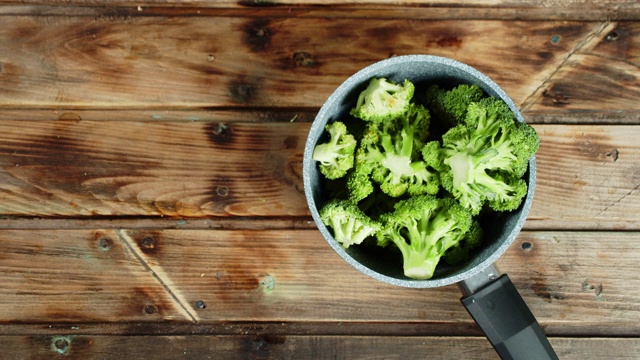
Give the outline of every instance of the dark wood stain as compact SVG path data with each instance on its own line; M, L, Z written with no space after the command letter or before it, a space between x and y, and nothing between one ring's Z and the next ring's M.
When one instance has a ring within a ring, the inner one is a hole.
M241 104L249 104L256 98L260 81L256 78L241 76L230 80L227 85L227 93L229 97L234 103Z
M555 106L562 106L570 103L572 89L568 88L563 88L560 86L552 86L544 90L542 94L543 98L547 102L549 102Z
M89 242L89 248L96 250L93 254L96 258L100 258L109 257L113 254L112 251L115 246L117 246L118 240L113 236L114 234L109 231L103 230L94 230L88 240Z
M190 63L182 64L184 67L200 74L208 76L223 76L228 73L217 67L213 64L204 60L203 63ZM213 85L213 83L210 84Z
M270 47L274 33L273 27L271 25L271 19L265 18L253 18L245 23L242 27L242 31L244 34L244 44L253 52L261 52Z
M162 252L163 248L163 239L161 231L139 231L135 232L130 233L133 239L136 243L139 249L145 254L155 256Z
M433 43L440 47L452 47L459 48L462 46L462 42L463 42L461 38L457 36L442 36L431 42Z
M166 295L164 291L147 289L143 287L134 287L129 290L124 292L123 295L127 297L126 301L128 306L117 310L124 312L123 316L146 317L163 317L172 306L169 302L159 300Z
M283 140L283 144L285 148L286 149L297 149L298 147L298 137L294 136L288 136Z
M279 346L283 345L286 341L286 336L272 335L265 334L252 337L243 338L242 345L242 353L249 354L254 357L259 358L270 358L274 346Z
M584 133L580 136L575 138L577 149L580 156L585 156L596 161L604 163L608 162L613 163L617 161L620 155L618 150L613 143L613 139L605 134L595 133Z
M530 285L531 290L533 291L535 295L541 298L550 303L555 300L566 300L565 296L560 293L556 288L548 285L540 278L533 279L534 283Z
M541 51L537 53L537 54L540 59L547 60L551 59L553 57L553 53L548 51Z
M261 8L268 7L276 7L280 5L266 0L242 0L237 2L238 6L251 7L257 7Z
M16 177L28 183L38 189L46 189L52 193L61 192L76 194L79 198L92 199L114 199L119 188L128 184L128 180L94 182L90 185L86 185L86 180L110 178L114 179L141 176L141 170L157 166L154 162L134 156L115 149L111 152L93 150L90 142L81 142L84 137L82 133L87 129L81 121L75 120L59 120L49 134L45 134L24 140L24 144L20 146L0 144L0 152L5 154L9 164L15 165L7 169Z
M255 272L251 272L252 267L247 267L247 263L240 263L227 261L221 264L221 274L213 280L214 290L217 296L223 299L233 301L238 295L238 293L246 293L258 289L260 284L260 280Z
M317 66L318 64L316 60L312 54L304 51L298 51L293 54L292 59L296 66L309 67Z
M236 188L233 179L220 174L210 181L208 195L205 201L213 212L218 213L227 213L227 206L241 200L237 199Z
M236 139L234 132L234 126L219 122L212 122L203 127L206 135L212 145L216 147L229 147L233 145Z

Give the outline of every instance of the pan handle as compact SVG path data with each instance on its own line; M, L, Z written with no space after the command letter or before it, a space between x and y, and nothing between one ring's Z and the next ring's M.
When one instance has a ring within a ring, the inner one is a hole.
M559 359L535 318L511 281L506 274L500 275L494 265L492 265L481 273L460 283L460 287L465 295L461 300L467 310L482 330L498 354L502 359Z

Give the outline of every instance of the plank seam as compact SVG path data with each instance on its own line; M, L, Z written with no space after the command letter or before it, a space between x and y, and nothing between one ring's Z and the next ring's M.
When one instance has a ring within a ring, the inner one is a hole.
M156 271L154 271L151 267L126 239L121 229L114 229L118 237L120 242L129 250L138 261L152 276L161 286L169 295L170 297L187 316L194 324L198 322L197 316L193 314L190 310L188 306L183 303L178 296Z

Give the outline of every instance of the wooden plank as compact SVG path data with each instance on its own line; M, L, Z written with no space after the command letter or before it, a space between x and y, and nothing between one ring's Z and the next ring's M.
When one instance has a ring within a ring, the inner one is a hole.
M638 166L640 156L635 127L599 126L564 126L541 125L535 126L541 138L541 148L536 156L537 164L537 181L534 202L528 220L528 225L537 228L588 228L629 229L634 228L639 219L640 174Z
M144 324L164 320L212 324L210 328L192 328L193 332L235 334L260 329L278 333L372 335L479 334L459 300L461 294L455 285L423 290L399 288L376 281L358 272L336 255L316 230L223 231L150 229L121 231L121 240L112 232L77 230L0 230L0 277L1 281L0 323L68 323L71 327L57 327L56 333L79 334L91 333L91 322L128 323L124 328L116 326L109 333L158 334L192 330L175 328L169 323L152 327ZM640 232L536 232L524 231L498 262L498 267L509 275L546 332L551 335L610 336L638 336L640 332L640 279L635 273ZM107 237L112 240L107 248L102 248L100 239Z
M399 2L391 0L352 0L347 2L336 0L253 0L244 1L222 0L141 0L136 2L128 0L33 0L29 4L91 6L108 6L112 7L121 6L136 7L159 6L229 8L259 8L282 7L315 6L351 7L358 6L396 6ZM637 4L622 0L601 0L582 3L569 0L548 1L522 0L479 0L474 2L472 7L507 8L532 8L563 9L567 8L580 9L587 11L606 11L612 14L628 8L636 8ZM471 7L469 3L461 0L404 0L401 5L405 7L437 7L441 6L464 7ZM0 0L0 4L24 4L18 0Z
M238 336L160 336L154 337L92 336L46 337L0 336L0 345L8 350L7 357L14 358L46 359L62 355L80 358L93 358L134 357L138 359L234 359L243 358L260 359L264 358L275 359L392 359L413 358L418 354L428 354L429 359L458 359L462 358L485 359L499 359L485 338L479 337L348 337L322 336L274 336L267 334ZM636 338L551 338L550 341L561 359L609 358L622 359L636 359L640 354L640 340ZM162 344L163 351L158 352L158 344Z
M117 336L70 336L50 337L0 336L0 346L6 349L5 356L12 358L47 359L63 355L75 358L91 358L104 359L118 357L142 359L234 359L243 358L260 359L264 358L273 359L392 359L415 358L416 354L428 354L428 359L458 359L462 358L485 359L499 359L485 338L479 337L347 337L325 336L275 336L267 334L240 336L139 336L135 337ZM640 354L640 340L636 338L610 338L551 338L550 342L561 359L611 358L620 359L636 359ZM156 351L161 344L163 351Z
M371 279L355 270L333 253L317 231L222 231L218 232L173 230L147 231L125 231L125 240L134 243L147 236L153 237L158 245L146 258L153 271L165 273L191 303L202 301L205 307L197 311L202 322L233 322L260 321L418 322L443 324L469 322L468 315L459 303L460 291L454 286L424 290L397 288ZM524 232L498 263L499 268L510 276L546 331L560 333L583 332L602 335L617 332L637 335L640 316L640 278L635 276L637 233L547 232Z
M223 2L179 3L165 2L161 3L130 2L124 1L117 3L90 3L86 0L65 3L66 6L52 5L51 1L30 1L28 5L13 5L17 0L0 0L0 15L73 16L115 16L126 17L149 16L217 16L236 17L259 16L274 18L290 17L307 18L342 19L346 18L369 19L442 20L520 20L543 21L555 20L564 21L633 21L640 18L640 6L634 2L602 4L587 3L565 2L524 2L520 1L509 4L504 2L495 3L485 6L464 4L420 4L416 3L400 6L396 4L346 3L340 2L331 6L326 6L311 2L301 3L292 5L280 4L236 2L226 4Z
M0 336L0 346L5 350L4 355L8 358L48 359L62 355L77 358L92 358L103 359L119 357L142 359L234 359L243 358L260 359L264 358L275 359L392 359L415 358L416 354L428 354L428 359L458 359L462 358L485 359L499 359L487 340L481 337L347 337L325 336L275 336L267 334L241 336L142 336L136 337L114 336L72 336L50 337ZM561 359L611 358L620 359L636 359L640 354L640 340L636 338L553 338L549 340ZM161 346L163 351L156 350Z
M635 110L640 92L640 83L638 79L640 75L640 47L637 39L640 34L640 26L635 23L622 23L605 25L600 31L593 34L594 38L587 41L561 65L556 73L538 89L535 103L531 105L527 104L524 110L541 111L559 111L567 113L573 112L578 113L591 110L615 113L622 111ZM599 94L602 89L606 89L611 94L604 98Z
M296 123L242 124L227 125L221 123L184 122L176 123L154 122L106 122L74 121L34 122L26 129L22 121L2 122L0 172L2 201L0 211L3 215L50 216L176 216L195 217L208 215L227 216L276 216L307 215L308 211L302 192L301 170L302 150L309 125Z
M335 88L350 75L373 62L395 55L422 53L452 57L476 67L494 79L520 104L548 79L571 51L587 36L601 27L599 23L539 21L425 21L387 20L363 21L359 19L232 17L122 17L113 15L97 17L1 16L0 47L4 49L0 59L0 108L85 108L114 109L149 108L274 107L319 108ZM610 92L604 87L600 94L605 100Z
M1 109L0 114L0 120L38 121L47 120L72 120L77 121L86 120L90 121L153 122L220 122L224 123L245 122L258 122L262 123L273 122L292 123L309 122L313 121L319 109L289 109L285 108L263 109L93 109L61 108L59 109ZM537 120L541 122L551 122L548 120ZM615 122L615 118L611 118L611 123ZM537 119L545 115L540 114Z
M2 230L0 234L0 315L2 322L22 323L109 322L124 319L150 322L191 319L187 311L168 294L163 287L132 254L130 250L120 241L114 230L75 230L71 231L55 230L33 231L26 230L20 231Z
M227 124L237 122L276 122L299 123L312 122L320 108L290 109L285 108L257 109L153 109L82 109L68 108L55 110L39 109L3 109L0 113L0 121L5 120L36 121L49 120L127 121L142 122L177 122L181 121L194 122L222 122ZM587 112L564 112L560 109L555 108L537 111L521 110L527 123L534 124L563 124L586 125L590 124L601 125L640 125L640 110L625 111L621 110L595 110Z
M24 121L0 121L0 214L6 216L71 217L106 216L169 216L193 218L206 216L307 217L309 213L302 191L301 166L303 147L310 124L283 122L270 123L172 122L81 121L38 121L25 128ZM539 229L638 229L638 165L640 153L636 140L640 135L636 126L534 125L543 141L537 157L538 177L535 197L527 227Z

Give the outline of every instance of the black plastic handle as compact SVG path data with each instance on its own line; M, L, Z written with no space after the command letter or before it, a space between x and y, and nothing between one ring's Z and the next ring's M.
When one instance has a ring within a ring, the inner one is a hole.
M559 359L535 318L507 275L503 274L475 292L461 299L463 304L472 317L481 328L501 359L541 359Z

